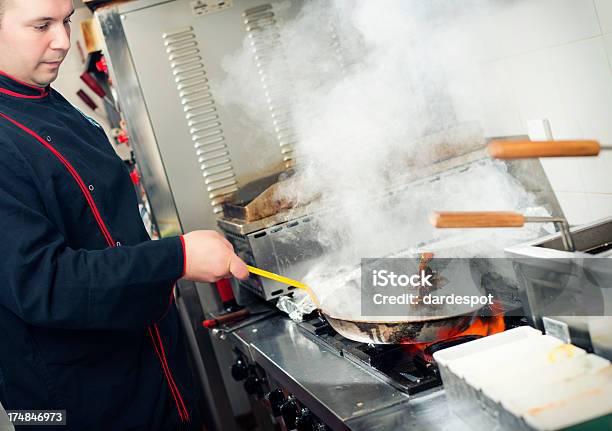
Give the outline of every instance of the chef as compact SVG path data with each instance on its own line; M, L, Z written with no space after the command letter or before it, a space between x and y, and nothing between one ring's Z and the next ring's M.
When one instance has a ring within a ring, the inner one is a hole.
M151 242L140 218L134 189L124 163L118 158L100 126L76 109L51 86L70 47L70 19L74 11L72 0L0 0L0 233L0 401L6 410L65 410L65 426L49 426L44 429L81 430L157 430L200 429L193 377L187 365L183 336L172 294L177 279L210 282L229 276L246 277L249 270L234 253L232 247L221 235L211 231L199 231Z

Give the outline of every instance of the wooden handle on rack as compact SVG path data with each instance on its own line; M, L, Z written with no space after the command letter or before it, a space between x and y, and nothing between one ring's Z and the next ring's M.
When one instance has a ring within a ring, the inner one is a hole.
M516 159L546 157L594 156L598 155L600 151L600 145L597 141L591 140L544 141L514 140L492 140L488 146L488 150L491 157L497 159Z
M211 329L216 327L222 324L230 323L234 321L242 319L248 317L250 313L249 309L245 308L241 308L243 309L233 312L231 312L220 315L215 318L202 321L202 324L203 327Z
M524 215L513 212L436 212L431 215L430 220L433 225L437 228L479 228L502 227L523 227L525 220Z

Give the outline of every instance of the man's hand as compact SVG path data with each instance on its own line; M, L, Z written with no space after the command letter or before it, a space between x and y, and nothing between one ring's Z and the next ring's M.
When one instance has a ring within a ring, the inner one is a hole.
M184 235L186 261L184 278L192 281L205 282L214 282L232 275L240 279L248 278L249 272L245 264L234 252L233 247L230 242L221 235L215 231L209 230L207 231L202 230L190 232Z

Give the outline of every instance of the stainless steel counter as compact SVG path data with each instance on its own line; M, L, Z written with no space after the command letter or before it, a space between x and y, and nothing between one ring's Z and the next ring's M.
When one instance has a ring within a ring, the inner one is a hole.
M268 319L245 326L229 334L228 339L248 358L263 368L268 375L293 394L318 417L334 430L397 430L401 429L438 430L468 430L468 426L450 412L443 389L437 388L412 396L403 393L359 366L340 356L326 346L317 342L313 336L299 327L285 316L277 315Z

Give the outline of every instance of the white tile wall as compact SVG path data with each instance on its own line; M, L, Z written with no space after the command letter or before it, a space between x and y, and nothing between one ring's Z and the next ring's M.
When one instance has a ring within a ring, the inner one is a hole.
M574 225L587 223L596 219L591 216L590 204L588 195L584 193L556 192L557 198L564 212L565 216L571 225Z
M552 63L554 67L563 72L558 74L559 78L559 86L563 99L562 104L567 111L569 117L577 122L579 132L574 137L581 137L587 139L597 139L603 144L612 144L612 76L605 49L603 38L595 38L566 45L551 50L553 59ZM583 158L576 160L575 169L580 171L584 182L584 192L607 193L612 193L612 154L604 152L597 158ZM559 139L573 137L561 134L555 137ZM560 184L555 184L558 190L566 189Z
M482 36L482 59L484 102L483 127L488 135L502 135L517 131L521 134L528 134L528 120L543 118L549 119L554 139L570 139L574 138L597 139L603 144L612 145L612 0L531 0L518 2L509 2L512 6L492 9L494 13L480 31L487 30ZM572 224L586 223L612 214L612 151L593 158L571 158L543 159L542 163L566 215Z
M523 128L526 128L529 120L537 118L546 118L550 123L555 139L574 138L581 136L577 119L572 116L563 102L563 90L557 67L554 62L554 57L550 50L544 50L515 56L505 61L509 64L511 76L511 84L521 119Z
M608 33L612 32L612 1L608 0L595 0L596 8L602 30L604 33Z
M582 170L585 187L584 191L588 193L607 193L612 195L612 154L608 151L604 151L597 157L591 157L580 160L581 172Z
M589 217L590 220L595 220L604 218L612 216L612 194L603 194L590 193L586 194L588 199L590 212Z
M484 13L485 22L481 24L483 33L481 40L484 51L484 57L489 59L502 58L595 36L601 33L593 0L529 0L513 2L490 2L493 6Z
M518 108L515 101L514 91L511 82L511 74L508 66L504 61L500 61L483 65L481 75L477 81L481 84L480 102L482 109L481 115L485 136L510 136L524 133L524 129ZM458 105L456 109L462 109Z
M554 191L559 192L569 192L580 193L585 191L585 183L582 169L579 161L575 158L545 158L541 160L542 166Z
M612 68L612 33L610 33L604 35L604 43L606 50L609 66L610 64L611 70Z
M560 88L564 105L570 117L576 119L583 137L596 138L606 142L612 142L612 129L610 125L610 113L612 113L612 76L606 53L604 42L602 36L551 49L553 67L557 68Z

